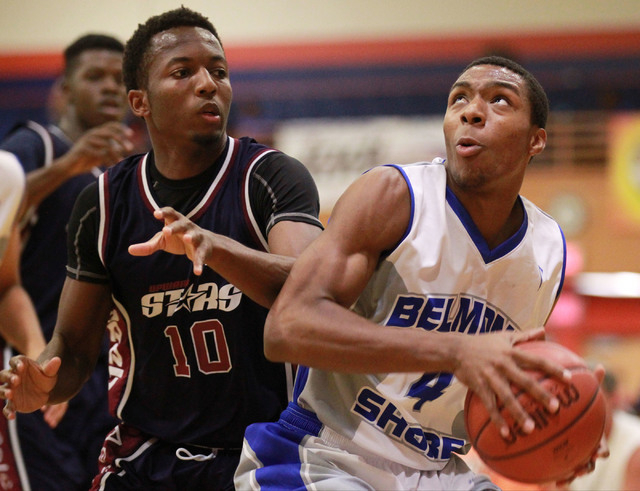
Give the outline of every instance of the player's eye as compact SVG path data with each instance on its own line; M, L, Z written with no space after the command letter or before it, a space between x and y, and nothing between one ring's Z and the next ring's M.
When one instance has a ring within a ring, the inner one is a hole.
M217 79L224 79L228 78L228 73L226 69L224 68L215 68L210 71L210 72L212 76L213 77Z
M459 93L457 94L451 94L450 98L449 99L449 105L451 106L466 101L466 96L463 94Z
M172 71L171 75L176 78L184 78L188 76L189 72L189 70L185 68L180 68L173 71Z
M509 99L505 96L500 94L493 97L491 100L492 103L504 105L504 104L508 105L510 103Z

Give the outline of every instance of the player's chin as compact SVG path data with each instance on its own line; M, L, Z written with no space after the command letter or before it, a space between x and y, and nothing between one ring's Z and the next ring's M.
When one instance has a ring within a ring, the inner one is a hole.
M203 146L207 146L214 145L221 142L222 139L226 136L224 132L218 131L213 132L196 132L192 133L191 138L193 142Z
M97 114L92 123L91 127L99 126L106 123L115 122L122 122L124 119L126 113L124 113L121 111L116 112L114 111L102 111Z

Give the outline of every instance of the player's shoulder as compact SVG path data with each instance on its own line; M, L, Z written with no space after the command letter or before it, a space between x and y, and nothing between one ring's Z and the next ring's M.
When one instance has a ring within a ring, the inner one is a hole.
M131 172L135 170L145 157L149 158L150 153L142 153L138 154L134 154L126 157L115 165L109 168L105 173L109 180L112 180L116 178Z
M391 164L397 167L404 169L416 169L431 170L436 171L445 169L445 159L443 158L437 157L430 161L419 161L410 163L400 164Z
M446 182L446 173L443 159L438 158L431 161L424 161L401 164L383 164L368 170L363 176L369 174L380 179L388 180L389 182L400 181L404 181L409 188L413 189L416 185L420 187L427 183Z
M0 150L0 173L2 176L2 183L6 186L22 186L25 179L24 172L20 163L16 155L11 152L3 150Z
M50 139L49 133L46 127L37 122L28 120L15 123L6 134L3 139L3 144L19 142L24 142L31 145L40 143L41 145L43 139Z
M252 161L255 165L251 166L249 174L252 178L253 182L257 179L275 186L278 182L286 187L309 186L314 187L315 183L311 174L307 167L298 159L278 149L257 144L258 145L253 153L254 157Z

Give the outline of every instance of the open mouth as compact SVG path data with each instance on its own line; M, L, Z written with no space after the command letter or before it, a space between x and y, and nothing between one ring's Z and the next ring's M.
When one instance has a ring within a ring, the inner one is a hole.
M460 138L456 144L456 150L459 155L464 156L470 156L475 154L479 152L483 147L475 139L469 138Z
M479 146L479 144L476 140L472 138L464 137L465 138L460 138L457 143L458 146L466 147Z

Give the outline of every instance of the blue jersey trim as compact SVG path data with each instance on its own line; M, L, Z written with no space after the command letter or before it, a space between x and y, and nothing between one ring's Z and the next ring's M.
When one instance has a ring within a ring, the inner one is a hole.
M293 394L293 401L296 401L302 392L305 386L307 381L309 368L303 365L299 365L296 370L295 374L295 378Z
M318 418L315 413L302 408L295 403L289 402L285 411L282 412L279 423L288 427L301 430L306 434L314 436L318 436L321 430L323 425Z
M496 260L506 255L518 246L523 239L526 233L528 225L528 215L520 196L517 198L521 205L523 210L524 216L523 222L515 234L494 249L490 249L487 243L475 224L467 211L448 186L446 189L446 198L447 202L464 226L486 264Z
M566 240L563 232L560 226L558 225L559 230L562 238L563 246L563 262L560 283L556 295L556 300L558 299L562 291L564 283L567 260L567 251Z
M398 170L402 175L407 185L410 195L411 206L410 217L407 227L403 235L396 245L391 249L383 252L381 256L384 257L388 256L400 243L402 243L409 234L413 226L414 221L415 209L415 198L414 191L412 187L411 183L407 175L402 166L394 164L385 164L384 166L388 167L392 167Z

